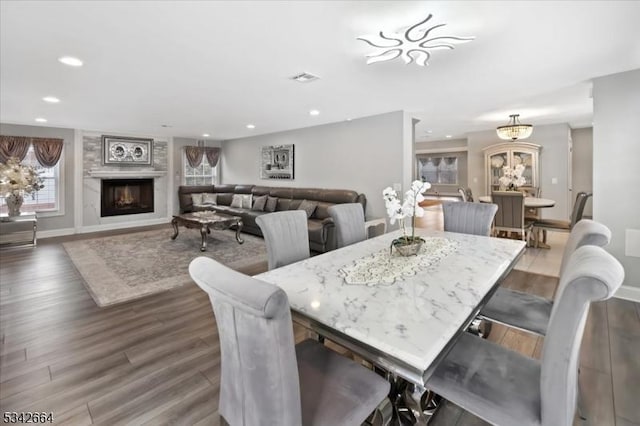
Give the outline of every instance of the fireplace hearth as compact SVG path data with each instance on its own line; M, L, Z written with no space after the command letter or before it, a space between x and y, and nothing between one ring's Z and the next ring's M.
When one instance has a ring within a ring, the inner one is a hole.
M147 213L154 213L154 196L153 179L103 179L101 190L101 217Z

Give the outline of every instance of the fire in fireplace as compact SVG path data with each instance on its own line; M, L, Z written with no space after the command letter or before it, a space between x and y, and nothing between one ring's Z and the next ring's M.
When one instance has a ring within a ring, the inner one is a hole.
M154 212L153 179L102 179L101 202L101 217L133 214Z

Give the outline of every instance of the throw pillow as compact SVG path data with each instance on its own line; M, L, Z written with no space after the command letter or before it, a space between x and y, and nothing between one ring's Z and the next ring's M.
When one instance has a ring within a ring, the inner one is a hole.
M279 198L275 197L268 196L266 203L266 205L264 211L269 212L275 212L276 210L278 199Z
M242 195L240 194L233 194L232 199L230 206L230 207L235 208L242 208Z
M252 210L257 211L264 211L265 209L266 204L267 200L267 195L262 195L264 196L259 196L254 198L254 202L253 205Z
M205 195L201 193L199 194L194 193L190 195L192 196L191 197L193 205L202 205L203 203L203 195Z
M314 212L318 204L315 202L309 201L305 199L300 204L298 208L298 210L303 210L307 213L307 218L310 218Z
M252 194L243 194L242 197L242 208L249 209L251 209L252 205Z
M204 193L203 196L203 204L216 205L217 205L217 194L211 193Z

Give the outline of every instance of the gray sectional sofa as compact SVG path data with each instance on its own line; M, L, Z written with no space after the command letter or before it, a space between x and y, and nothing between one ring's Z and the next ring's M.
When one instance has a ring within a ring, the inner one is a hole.
M328 214L327 208L335 204L360 202L365 210L366 204L366 196L350 190L311 188L274 187L249 185L221 184L205 186L180 186L178 191L180 208L181 213L203 210L212 210L242 217L243 223L243 231L254 235L263 236L254 219L258 216L273 211L294 210L303 207L309 216L308 220L310 249L317 252L325 252L335 248L334 228L332 220ZM245 195L245 203L242 207L237 205L232 206L235 194L236 202ZM246 202L250 198L251 208ZM263 201L266 205L260 210ZM265 211L266 207L270 207L269 211ZM203 196L200 194L212 194Z

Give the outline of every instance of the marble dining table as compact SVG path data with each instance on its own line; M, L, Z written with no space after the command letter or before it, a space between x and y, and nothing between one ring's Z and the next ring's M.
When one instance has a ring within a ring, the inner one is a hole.
M524 197L524 204L525 208L549 208L555 206L555 200L543 198L535 197ZM479 202L486 203L491 203L492 199L490 195L483 196L478 197Z
M415 229L426 241L418 256L404 258L389 248L392 240L400 236L400 231L392 232L257 275L254 278L275 284L284 290L288 297L294 320L345 347L367 360L399 377L422 387L437 364L464 331L504 278L512 269L526 248L524 242L520 241L422 229Z

